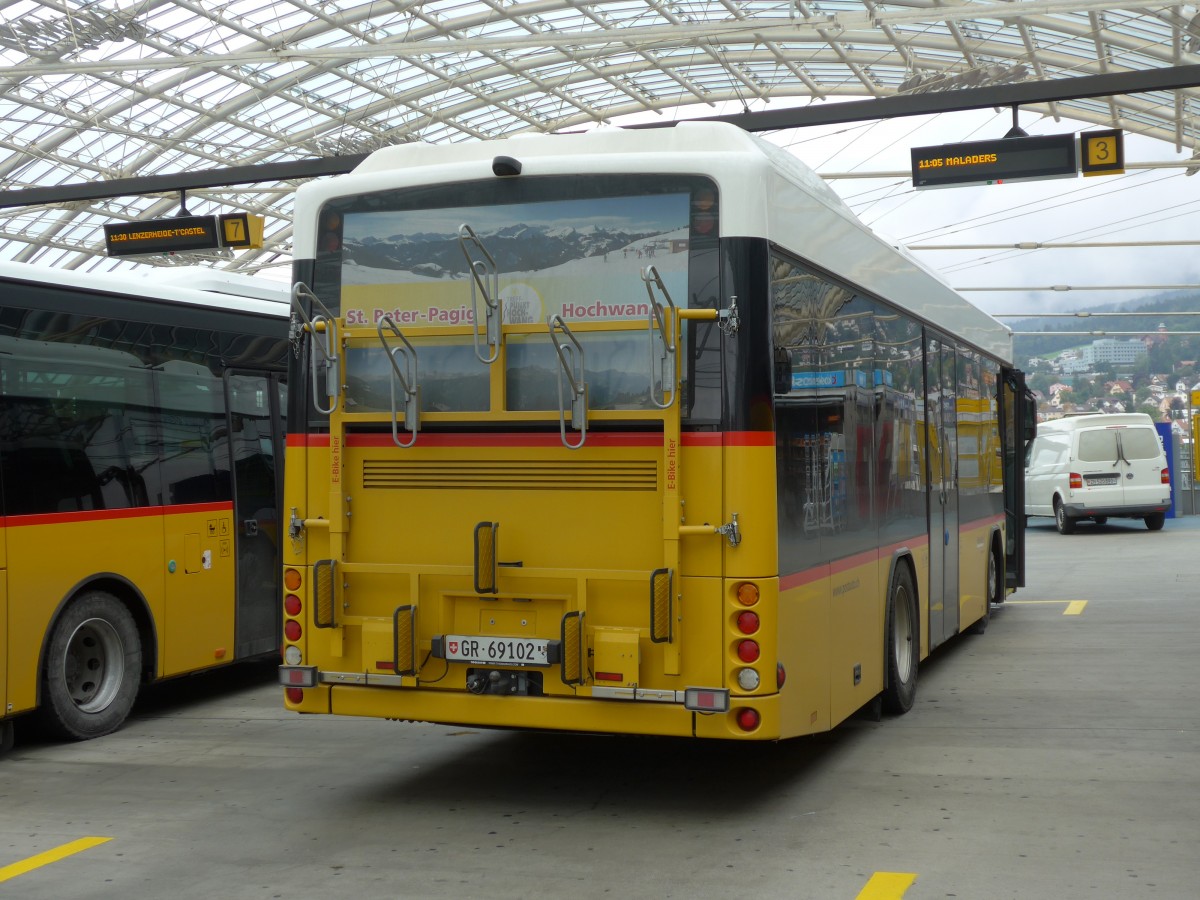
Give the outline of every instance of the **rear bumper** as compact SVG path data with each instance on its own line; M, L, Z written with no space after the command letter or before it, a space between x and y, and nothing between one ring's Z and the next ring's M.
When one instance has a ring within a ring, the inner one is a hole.
M1112 506L1065 503L1064 508L1068 516L1072 518L1082 518L1102 516L1114 518L1121 517L1140 518L1157 513L1163 513L1167 511L1170 505L1169 499L1159 503L1135 505L1124 505Z

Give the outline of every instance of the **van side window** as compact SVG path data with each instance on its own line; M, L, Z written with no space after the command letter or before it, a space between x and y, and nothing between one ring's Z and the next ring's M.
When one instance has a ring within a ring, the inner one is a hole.
M1057 434L1049 434L1045 435L1039 435L1031 445L1029 467L1053 466L1065 463L1068 457L1070 442L1069 436Z
M1116 431L1107 429L1084 430L1079 433L1078 452L1078 457L1081 461L1092 462L1114 462L1120 457L1117 448Z

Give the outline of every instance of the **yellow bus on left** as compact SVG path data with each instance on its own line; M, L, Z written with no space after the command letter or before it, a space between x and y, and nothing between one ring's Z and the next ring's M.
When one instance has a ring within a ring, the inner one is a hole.
M0 750L12 745L14 719L36 715L51 734L78 741L111 733L126 720L142 684L279 652L278 555L282 428L288 347L288 287L256 278L189 268L156 269L147 274L89 274L0 262L0 700Z

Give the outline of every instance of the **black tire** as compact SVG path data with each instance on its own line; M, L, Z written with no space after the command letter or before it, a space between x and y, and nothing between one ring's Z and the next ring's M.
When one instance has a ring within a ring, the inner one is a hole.
M919 619L917 611L916 592L911 573L906 563L897 562L887 602L885 624L885 652L887 681L882 697L883 711L892 714L902 714L911 709L915 699L920 646L919 641Z
M1108 516L1097 516L1092 518L1094 522L1097 526L1101 526L1106 524L1108 520Z
M982 617L970 626L970 633L978 635L984 634L990 621L990 610L992 605L1003 602L1004 595L1001 583L1003 568L999 560L999 555L994 544L989 551L987 569L985 576L985 609Z
M68 606L55 624L46 651L42 675L41 719L46 728L55 735L74 740L85 740L113 732L124 722L136 698L141 675L142 653L137 627L127 608L109 593L89 590Z
M1160 512L1147 515L1144 519L1147 528L1152 531L1157 531L1162 529L1165 523L1165 513Z
M1066 514L1065 508L1060 499L1055 498L1054 503L1054 511L1056 527L1059 533L1063 535L1069 535L1075 533L1076 523L1075 519Z

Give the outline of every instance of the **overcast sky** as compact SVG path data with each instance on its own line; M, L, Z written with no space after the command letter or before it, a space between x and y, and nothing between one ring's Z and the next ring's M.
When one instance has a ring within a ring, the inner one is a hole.
M1015 244L1021 242L1138 242L1200 239L1200 175L1189 177L1182 168L1127 169L1127 174L915 191L910 176L829 181L860 218L890 242L914 248L926 244ZM914 255L940 273L974 303L992 314L1061 312L1155 295L1157 290L1022 292L971 291L964 288L1069 285L1076 288L1112 285L1200 285L1200 246L1027 249L913 250ZM1001 138L1013 124L1010 109L953 113L823 128L811 128L764 136L789 149L819 173L911 171L911 147ZM1173 145L1125 134L1125 163L1180 161L1191 155L1176 153ZM1020 114L1020 125L1030 136L1098 130L1096 126L1067 119L1057 121L1028 112ZM1120 319L1109 319L1096 327L1120 330Z

